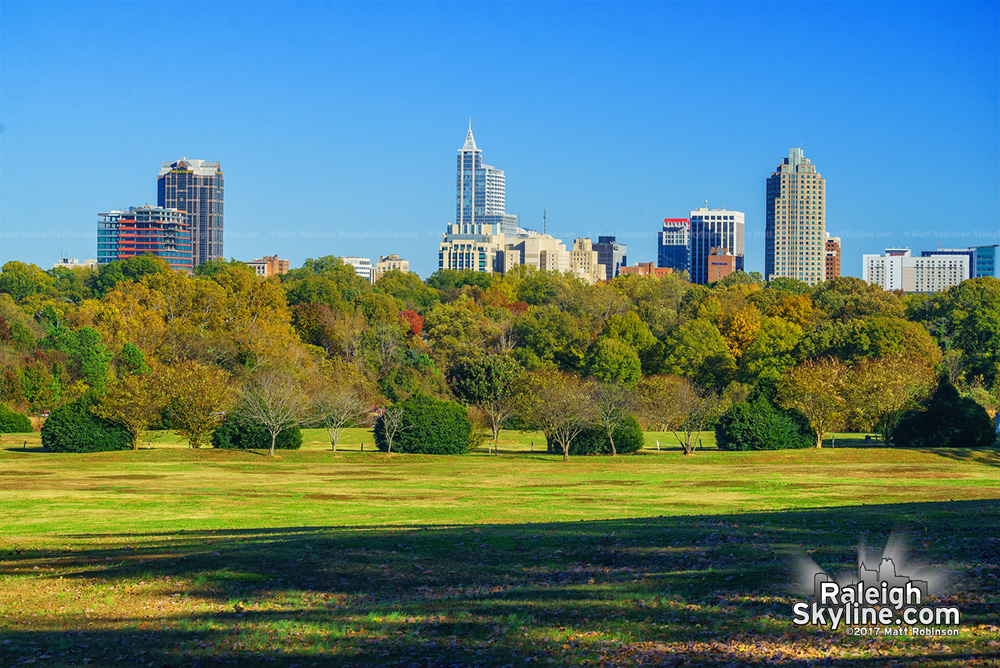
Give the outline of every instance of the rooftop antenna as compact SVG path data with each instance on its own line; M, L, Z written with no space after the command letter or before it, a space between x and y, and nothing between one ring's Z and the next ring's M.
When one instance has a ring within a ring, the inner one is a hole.
M543 234L546 234L546 217L547 213L546 209L543 209Z

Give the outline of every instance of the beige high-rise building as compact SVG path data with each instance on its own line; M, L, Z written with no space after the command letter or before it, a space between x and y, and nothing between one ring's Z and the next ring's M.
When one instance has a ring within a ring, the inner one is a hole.
M599 263L599 251L593 248L593 242L588 238L579 238L574 240L573 248L569 254L569 268L574 275L590 284L606 280L606 266Z
M398 270L404 273L409 273L409 261L405 259L401 259L396 253L391 255L381 256L379 260L375 265L375 279L376 281L382 277L382 275L391 270Z
M555 271L564 272L569 270L569 253L562 241L547 234L532 234L525 238L508 241L505 246L504 252L507 257L506 262L508 266L519 265L531 266L543 271Z
M826 256L825 181L810 160L804 157L802 149L792 148L768 179L766 193L765 278L788 277L814 285L825 280Z

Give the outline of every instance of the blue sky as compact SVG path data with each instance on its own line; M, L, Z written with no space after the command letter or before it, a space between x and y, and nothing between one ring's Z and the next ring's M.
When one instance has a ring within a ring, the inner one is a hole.
M746 212L748 270L763 270L764 180L793 146L801 146L827 181L827 230L843 237L843 273L860 276L862 254L901 244L918 250L1000 242L1000 15L998 2L528 3L3 3L0 15L0 263L15 258L48 268L60 256L95 257L97 212L155 202L159 164L185 157L221 161L226 178L225 255L243 260L275 253L297 265L309 256L401 254L422 277L436 269L437 243L454 214L456 156L470 119L485 161L507 174L507 209L529 227L539 227L546 208L549 231L571 243L573 237L615 234L629 245L629 262L655 260L655 236L664 217L682 217L705 202Z

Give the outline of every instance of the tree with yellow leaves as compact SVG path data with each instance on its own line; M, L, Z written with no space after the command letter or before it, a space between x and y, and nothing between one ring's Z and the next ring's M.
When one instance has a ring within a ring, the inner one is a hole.
M173 421L173 432L188 440L190 448L198 448L211 440L212 434L219 425L220 419L235 403L236 393L226 372L219 368L205 366L195 361L188 360L169 366L165 374L166 412Z

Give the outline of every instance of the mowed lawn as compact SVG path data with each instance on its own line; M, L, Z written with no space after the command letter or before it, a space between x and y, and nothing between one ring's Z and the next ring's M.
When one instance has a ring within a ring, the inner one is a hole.
M38 435L0 437L0 664L193 666L456 665L784 665L788 666L995 665L1000 661L1000 453L996 450L898 450L868 447L855 435L840 435L837 448L769 453L720 453L707 433L695 455L682 456L670 434L647 434L647 448L633 456L570 458L545 454L540 434L512 432L501 439L499 456L482 451L459 458L372 453L371 432L353 430L334 454L324 431L306 430L304 448L269 459L261 453L188 449L172 434L151 433L149 450L62 456L40 451ZM907 535L915 558L951 572L952 586L943 601L962 610L959 637L876 639L791 624L791 564L805 554L833 573L854 568L859 540L881 547L894 528Z

